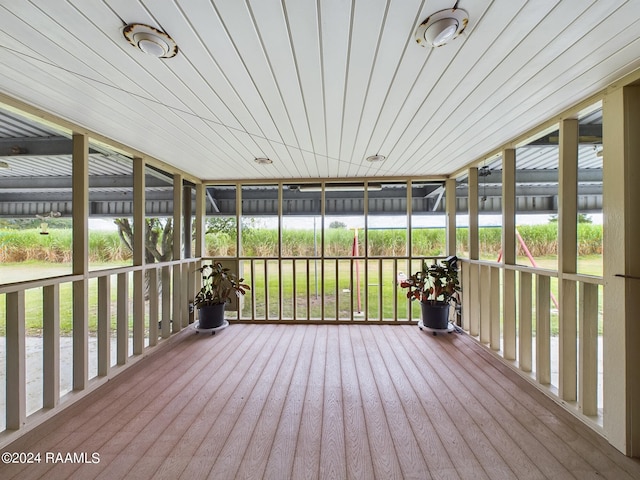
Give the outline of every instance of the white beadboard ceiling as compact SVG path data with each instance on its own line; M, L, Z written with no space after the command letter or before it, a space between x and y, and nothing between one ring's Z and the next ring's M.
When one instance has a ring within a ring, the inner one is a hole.
M469 25L462 36L438 49L423 48L414 41L414 28L432 13L455 5L449 0L0 0L0 91L62 117L205 179L292 178L447 175L640 67L640 0L460 0L457 6L469 12ZM180 51L174 58L158 60L129 45L121 32L126 23L145 23L166 32L177 42ZM373 154L385 155L386 161L373 164L364 159ZM269 157L274 163L263 167L253 162L256 157Z

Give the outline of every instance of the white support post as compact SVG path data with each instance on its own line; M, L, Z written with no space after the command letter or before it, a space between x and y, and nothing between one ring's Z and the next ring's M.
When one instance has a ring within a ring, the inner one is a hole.
M446 221L446 255L450 256L452 255L456 255L457 248L456 239L456 209L457 205L456 200L456 178L450 178L445 181L445 199Z
M200 183L196 185L196 191L195 234L195 249L194 256L197 258L202 257L205 253L205 236L206 230L205 226L206 218L206 186Z
M469 259L474 260L479 260L479 243L478 222L479 208L478 185L478 170L475 166L468 170L468 181L469 229L468 233L469 249ZM479 333L480 313L476 307L480 302L479 287L480 274L478 265L472 263L469 267L469 287L468 291L462 294L469 296L469 306L467 314L469 322L469 334L477 337Z
M502 157L503 162L502 177L503 193L502 202L502 241L503 261L505 265L516 265L516 241L515 228L516 206L515 183L515 167L516 162L514 149L504 149ZM503 296L503 350L504 358L508 360L516 360L516 278L514 270L504 269Z
M469 169L468 174L468 205L469 227L468 233L469 249L469 258L472 260L479 260L479 243L478 218L479 212L478 169L474 167Z
M183 245L183 196L182 192L183 186L183 177L179 174L175 174L173 178L173 260L176 261L182 259ZM184 320L183 315L184 311L183 302L187 302L183 297L183 290L180 286L182 281L182 268L180 264L174 264L173 269L173 312L172 333L178 332L182 329Z
M368 223L369 211L369 197L368 182L364 182L365 187L363 193L364 238L363 237L364 253L362 261L364 265L364 286L364 293L362 296L362 313L364 313L364 319L369 321L369 303L368 299L369 295L369 270L368 247L368 229L369 221ZM339 303L336 302L336 309L337 315L339 318ZM339 284L336 280L336 299L339 289ZM357 244L358 256L360 255L359 246ZM361 260L358 259L355 261L359 262Z
M146 233L145 210L145 171L146 167L145 162L142 158L133 158L133 181L134 185L133 212L133 262L135 266L145 266L145 237ZM144 285L145 274L145 270L135 270L133 276L133 355L142 355L144 348L145 322L145 283Z
M196 200L195 223L195 249L194 256L201 259L206 253L206 244L205 240L206 228L206 186L199 182L196 186ZM194 300L196 293L200 288L200 274L196 275L197 270L202 264L202 260L197 263L191 264L191 273L189 283L188 298L190 302ZM189 323L195 322L196 318L195 308L189 312Z
M89 256L88 243L89 187L88 164L89 141L86 135L73 133L72 162L73 166L72 179L73 240L72 271L74 275L86 275L88 271L88 260ZM73 390L85 390L88 380L88 281L86 277L81 280L75 281L72 286L73 306Z
M561 399L574 402L577 398L577 320L576 281L563 278L565 274L575 274L577 266L577 177L578 155L578 121L574 119L565 119L560 124L560 133L558 211L558 233L559 277L558 281L559 295L559 395Z
M636 457L640 455L640 371L637 367L640 363L640 294L640 248L640 189L638 183L640 170L640 85L630 85L613 89L607 93L603 105L603 143L606 147L603 175L604 236L603 241L604 285L603 304L605 329L603 339L604 389L604 404L605 408L604 427L606 437L613 445L625 454Z

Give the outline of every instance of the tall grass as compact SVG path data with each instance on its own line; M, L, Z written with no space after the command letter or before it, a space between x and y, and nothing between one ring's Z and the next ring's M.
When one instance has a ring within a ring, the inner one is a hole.
M68 262L71 260L72 246L72 234L71 230L54 230L48 235L41 235L39 229L29 229L27 230L0 230L0 261L9 263L12 262L22 262L32 260L47 262Z
M52 230L49 235L40 235L38 228L26 230L0 230L0 262L7 263L38 261L55 263L72 261L72 231L67 229ZM117 262L130 259L130 254L121 241L117 232L96 231L89 234L89 262L102 263ZM367 234L369 256L405 256L407 252L407 237L405 229L372 229ZM557 254L558 241L557 224L519 226L518 230L532 254L537 257ZM321 256L320 230L316 233L315 244L313 229L282 229L282 255L290 257L305 256ZM255 228L244 231L242 238L243 256L274 257L278 256L278 233L276 229ZM445 249L445 231L439 227L412 230L412 255L425 256L443 255ZM325 229L324 255L331 257L352 256L354 230L341 228ZM602 254L602 225L578 224L578 252L580 256ZM206 254L210 256L236 256L236 237L235 233L213 232L206 235ZM501 248L501 227L486 227L479 229L480 250L484 255L497 256ZM456 234L459 251L468 251L468 229L458 228ZM364 232L359 230L359 255L365 255ZM524 254L520 248L519 255Z
M70 262L72 258L72 248L73 242L71 229L52 229L48 235L41 235L39 229L27 229L25 230L0 230L0 263L11 263L31 261L37 261L53 263L59 263ZM116 262L131 259L130 253L122 243L117 232L97 231L89 233L89 261L99 263Z
M558 251L558 229L556 223L541 225L528 225L518 226L518 231L522 237L528 248L534 256L556 255ZM519 255L525 254L518 243ZM603 231L600 225L600 233Z
M597 225L585 223L582 223L578 225L577 235L579 240L578 243L578 254L582 256L599 254L602 254L602 238L603 234L601 225Z

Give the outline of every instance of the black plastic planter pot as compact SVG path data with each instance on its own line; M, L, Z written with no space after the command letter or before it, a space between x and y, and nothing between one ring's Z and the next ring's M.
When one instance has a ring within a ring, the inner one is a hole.
M443 330L448 328L450 305L446 303L439 302L435 303L421 302L423 326L428 328L437 329L441 329Z
M220 303L222 304L217 304L208 306L204 306L199 308L199 323L198 328L203 329L211 329L219 327L224 323L224 315L225 303Z

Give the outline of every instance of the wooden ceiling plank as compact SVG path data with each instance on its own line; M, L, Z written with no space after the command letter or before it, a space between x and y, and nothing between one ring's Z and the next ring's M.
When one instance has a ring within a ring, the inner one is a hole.
M293 129L297 146L303 149L312 150L313 146L299 77L296 66L294 54L290 40L286 17L279 0L249 0L253 14L270 68L272 74L276 83L290 123Z
M380 144L370 144L375 138L373 133L379 121L387 114L396 114L393 110L387 110L394 105L396 110L402 103L403 96L410 90L413 80L424 63L423 53L412 48L414 43L413 32L407 30L407 18L414 18L414 23L418 23L421 16L416 13L423 3L419 0L409 0L401 2L394 1L390 4L381 38L382 42L378 50L368 89L366 100L361 115L351 156L354 160L366 158L374 151L387 156L389 152L379 151ZM383 113L383 107L388 108ZM396 33L403 32L403 36Z
M325 110L324 112L322 75L320 55L318 15L314 0L283 0L286 8L287 23L290 29L291 43L296 64L312 140L314 151L321 156L326 154Z
M335 0L326 0L320 3L321 46L322 52L324 108L326 117L327 147L327 153L329 157L338 158L340 154L340 144L342 135L344 102L347 74L347 61L349 57L352 9L353 1Z
M497 52L508 52L512 50L517 20L527 2L520 0L498 7L494 4L477 19L472 28L472 34L482 36L485 41L481 43L472 41L464 35L442 48L436 48L429 57L427 64L411 92L407 95L407 100L384 138L382 149L405 161L414 161L414 150L408 151L412 145L424 143L425 139L430 143L434 132L451 114L451 110L442 107L449 95L465 96L472 85L463 85L464 78L474 77L474 84L496 67L503 55ZM529 28L533 28L535 24L535 16L528 23ZM494 25L507 25L506 29L497 29ZM526 31L527 23L521 30L519 26L517 31Z
M258 97L269 117L269 121L274 125L274 132L269 138L276 141L280 141L292 145L296 145L297 141L292 128L290 120L283 103L282 98L256 29L254 21L245 3L234 0L221 0L216 2L217 11L224 19L224 24L230 36ZM264 20L269 23L274 14L273 12ZM250 105L251 109L256 109L257 105ZM277 17L277 10L274 15Z
M482 145L494 141L505 134L512 138L542 122L546 118L553 114L546 105L555 105L555 109L558 113L589 95L602 89L608 84L621 77L627 69L632 70L640 67L637 51L640 41L633 32L638 30L640 20L629 16L629 12L620 9L613 18L617 28L621 28L621 32L611 32L611 25L602 25L602 31L589 31L588 35L600 38L599 47L594 50L577 42L562 55L558 57L530 80L536 87L525 84L506 98L492 101L490 111L480 110L490 127L478 135L476 126L465 120L458 127L466 126L463 132L468 143L463 149L467 151L490 150ZM580 61L580 55L588 56L593 55L604 60L597 65L590 68ZM616 42L630 42L621 50L606 39L607 33L616 38ZM443 152L434 152L441 158L457 154L450 151L452 146L448 146ZM492 121L500 115L508 128L493 126ZM518 98L517 106L506 111L503 106ZM626 68L617 71L612 65L626 65ZM528 120L524 128L520 126L523 116ZM577 79L581 80L582 88L577 88ZM523 91L529 91L529 96L524 95ZM584 38L580 41L591 41ZM519 127L520 132L515 130Z
M377 51L381 42L381 37L383 33L384 22L389 4L389 0L373 0L365 3L361 1L355 3L353 26L349 59L348 72L342 123L341 141L339 157L349 163L346 169L339 169L339 173L343 172L347 174L351 173L351 166L361 163L364 159L353 156L357 132L359 128L372 74L375 64Z

